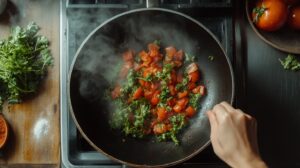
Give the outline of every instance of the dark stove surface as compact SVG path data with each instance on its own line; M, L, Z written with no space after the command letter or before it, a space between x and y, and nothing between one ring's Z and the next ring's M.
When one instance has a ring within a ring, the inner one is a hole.
M62 23L66 38L66 60L61 60L67 64L62 66L67 70L68 70L77 50L83 41L88 35L94 29L107 19L115 15L132 9L145 7L145 0L127 0L123 1L115 0L74 0L64 1L62 4L64 13L62 17ZM159 7L171 9L187 14L200 22L210 30L216 36L223 46L227 54L233 63L233 38L232 8L232 4L231 0L161 0ZM66 110L66 117L68 122L66 127L67 131L61 135L66 137L63 143L67 147L63 147L62 150L68 150L62 152L63 159L67 159L67 163L66 167L82 167L101 166L108 167L120 166L119 164L112 161L93 149L83 138L78 131L70 116L67 107ZM225 166L221 160L214 154L211 146L210 146L196 156L179 166L182 167L196 167L200 165L217 165L221 167Z

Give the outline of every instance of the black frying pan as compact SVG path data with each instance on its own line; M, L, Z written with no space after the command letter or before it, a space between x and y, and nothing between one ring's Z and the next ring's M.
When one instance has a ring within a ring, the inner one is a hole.
M98 151L103 153L113 159L131 166L170 166L184 161L192 157L204 149L210 143L210 126L204 111L212 108L213 106L221 101L227 101L232 103L234 92L234 82L232 69L229 61L224 51L213 34L197 21L183 14L171 10L151 8L153 9L140 9L131 11L118 15L107 21L94 30L86 39L80 47L77 52L69 73L68 88L69 100L72 116L80 132L87 141ZM148 138L144 139L135 139L130 137L126 137L118 130L111 129L109 125L109 119L111 112L110 102L104 99L106 87L108 88L113 77L118 72L113 72L114 67L118 65L121 59L121 54L129 48L138 51L146 48L147 44L155 40L160 40L163 46L172 45L179 49L183 49L187 53L192 54L197 56L197 60L201 73L201 79L207 87L207 94L201 101L201 107L196 116L190 120L189 124L179 135L180 145L176 146L173 142L156 142L155 139ZM211 62L207 57L211 55L215 57Z

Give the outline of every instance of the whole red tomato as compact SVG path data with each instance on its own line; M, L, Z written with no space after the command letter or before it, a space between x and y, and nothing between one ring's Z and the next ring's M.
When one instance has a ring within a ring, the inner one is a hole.
M292 28L298 30L300 30L300 4L299 6L295 6L291 8L288 20L288 25Z
M275 31L281 28L285 23L287 19L288 13L288 7L284 0L260 0L256 5L252 12L252 17L253 21L258 28L267 31Z

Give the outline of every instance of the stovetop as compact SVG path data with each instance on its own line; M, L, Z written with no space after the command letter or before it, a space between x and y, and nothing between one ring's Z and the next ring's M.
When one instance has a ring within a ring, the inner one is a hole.
M120 13L133 9L146 7L146 0L61 0L61 49L61 106L61 145L62 165L66 167L126 167L111 160L93 149L81 136L76 127L69 113L67 95L67 78L69 67L75 55L77 49L90 32L107 19ZM160 0L159 7L175 10L186 14L194 18L207 27L210 31L214 33L222 45L234 65L233 53L234 49L233 46L234 37L233 32L232 12L233 4L231 0ZM197 167L204 164L206 167L215 166L221 167L226 166L213 152L212 147L210 146L196 156L179 166L182 167Z

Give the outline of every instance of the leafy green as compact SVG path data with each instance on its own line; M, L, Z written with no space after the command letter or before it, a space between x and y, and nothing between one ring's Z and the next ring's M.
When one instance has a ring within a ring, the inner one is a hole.
M295 71L300 70L300 63L296 58L294 55L289 54L284 60L279 59L280 62L284 69L289 70Z
M188 73L186 72L187 66L195 62L195 56L187 54L185 54L184 61L182 61L183 65L176 66L175 62L170 61L170 62L163 58L155 61L148 66L143 64L144 63L140 58L139 56L134 58L134 63L142 66L136 70L130 69L127 75L126 79L118 79L116 83L121 85L121 94L117 97L113 99L110 99L115 105L110 121L111 127L122 131L126 135L137 138L142 138L148 135L155 135L159 141L164 141L171 140L178 146L179 142L177 135L185 126L187 122L185 113L175 113L173 108L178 101L176 93L189 90L188 89L190 81ZM200 94L189 93L189 105L197 109L199 105ZM182 74L183 76L182 82L172 81L172 77L177 78ZM138 92L136 91L141 88L143 92ZM184 104L183 111L188 105ZM198 81L191 84L197 85ZM157 40L155 44L160 45ZM148 73L148 77L144 75ZM109 91L106 95L110 95ZM133 96L138 94L141 96Z
M119 109L116 110L113 115L110 123L113 129L114 128L122 128L123 132L127 135L132 135L130 136L140 138L144 137L144 122L149 119L150 111L150 104L144 99L140 99L138 100L134 100L131 104L127 105L123 104L119 104Z
M210 56L212 55L208 56L208 58L211 62L212 61L214 60L214 56Z
M2 104L6 99L10 103L20 103L25 95L31 94L36 92L42 80L47 73L47 67L53 64L53 58L48 47L49 43L46 37L38 34L37 35L39 28L34 22L30 22L25 29L18 26L12 29L10 36L6 39L0 41L0 79L1 89L0 98L1 96L0 107Z
M253 22L256 23L257 23L260 17L264 14L267 9L263 4L261 7L257 7L253 9L252 13L256 14L255 15L254 19L253 17Z
M158 78L158 79L166 81L171 79L171 74L170 74L173 68L173 65L171 64L164 64L162 71L163 72L160 72L156 73L156 78Z
M185 115L183 114L176 114L178 115L171 116L169 119L169 120L172 125L172 127L170 131L164 133L157 136L158 140L161 141L165 141L170 139L177 145L179 145L179 142L176 136L179 132L185 125Z
M121 90L122 95L125 95L131 92L136 84L136 80L137 76L136 71L135 73L133 69L130 69L127 75L127 80L122 87Z
M160 43L160 40L155 40L153 43L157 45L160 45L161 41Z
M191 93L189 96L190 98L189 103L194 109L198 109L200 105L199 101L201 97L201 94L199 93L195 94Z
M183 82L179 83L175 86L176 90L180 91L185 90L187 89L188 81L189 83L188 75L185 75L185 76L182 81Z

